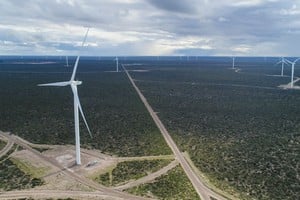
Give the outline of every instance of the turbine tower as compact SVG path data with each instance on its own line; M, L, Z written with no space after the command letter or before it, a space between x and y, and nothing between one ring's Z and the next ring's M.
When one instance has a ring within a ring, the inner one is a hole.
M284 68L284 64L289 64L285 61L287 60L283 57L280 59L282 60L275 64L276 65L277 65L281 63L282 65L281 72L281 76L283 76Z
M235 57L232 57L232 69L235 69Z
M72 90L74 101L74 114L75 134L76 154L76 163L77 165L81 165L80 147L80 143L79 124L79 114L78 110L79 110L90 135L92 138L91 132L88 125L84 114L82 109L78 95L77 86L82 84L82 81L79 81L75 80L76 70L77 72L77 67L79 62L80 56L77 56L72 75L70 80L65 82L59 82L43 84L39 84L38 86L58 86L58 87L71 85L70 86ZM88 28L83 41L82 44L82 48L86 40L88 34L89 28Z
M119 72L119 66L118 57L115 58L116 62L116 72Z
M290 83L292 89L294 85L294 68L296 63L300 58L296 58L298 59L294 60L294 62L292 62L286 59L287 62L292 65L291 74L291 85Z
M69 67L68 58L68 56L66 56L66 67Z

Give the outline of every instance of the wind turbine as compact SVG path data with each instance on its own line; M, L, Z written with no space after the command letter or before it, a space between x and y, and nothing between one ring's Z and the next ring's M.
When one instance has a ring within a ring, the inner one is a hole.
M59 82L43 84L39 84L38 86L58 86L58 87L71 85L70 86L71 88L73 93L74 103L74 112L75 130L75 134L76 154L76 163L77 165L81 165L80 146L79 124L79 115L78 110L79 110L90 135L92 138L91 132L88 125L79 100L77 89L77 85L81 85L83 81L79 81L75 80L75 78L77 67L79 62L80 56L77 56L72 75L70 80L65 82ZM89 28L88 28L83 41L82 44L82 48L86 40L88 34Z
M68 58L68 56L66 56L66 67L69 67Z
M298 59L294 60L294 62L288 61L290 60L285 59L288 63L292 65L291 76L291 88L293 88L294 84L293 79L294 81L294 68L296 63L300 58L296 58Z
M235 57L232 57L232 69L235 69Z
M116 62L116 72L119 72L119 66L118 57L115 58Z
M282 65L281 72L281 76L283 76L284 66L284 64L289 64L285 61L287 60L283 57L280 59L282 60L275 64L276 65L277 65L281 63Z

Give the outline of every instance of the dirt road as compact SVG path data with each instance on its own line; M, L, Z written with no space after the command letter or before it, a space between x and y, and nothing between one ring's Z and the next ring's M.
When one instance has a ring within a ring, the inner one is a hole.
M73 198L78 199L101 200L121 200L124 198L112 197L107 195L106 193L102 192L94 192L78 191L74 191L54 190L30 190L26 191L22 190L23 191L13 191L7 192L0 194L0 199L5 200L29 198L38 199L46 199L50 198L61 199Z
M45 156L36 150L30 147L27 142L17 136L12 135L1 132L0 133L1 135L5 137L8 141L12 141L16 144L20 145L21 146L25 149L32 153L40 159L44 160L50 164L59 171L64 174L83 184L84 185L88 186L93 189L104 194L108 197L112 197L110 199L122 199L139 200L147 199L145 198L136 196L123 192L111 189L98 184L86 178L76 174L70 171L66 168L61 165L55 160ZM52 194L51 190L49 190L47 198L52 198ZM3 196L7 195L7 192L0 194L0 198L1 200ZM35 194L35 191L31 191L31 194ZM20 196L22 193L22 191L20 191ZM30 191L26 192L30 194Z
M131 83L138 94L140 98L144 104L152 118L162 134L167 143L173 152L175 156L175 157L181 165L187 176L193 185L196 191L202 200L211 200L211 196L212 197L218 200L223 200L227 199L217 194L209 188L203 183L192 169L186 160L173 140L165 127L159 118L150 105L147 100L136 85L129 73L124 66L123 64L122 66Z
M130 188L143 184L148 183L154 180L162 175L167 173L168 171L172 169L178 165L178 161L176 160L174 161L173 161L168 165L157 171L139 179L120 186L114 187L114 189L121 190L125 190L129 188Z

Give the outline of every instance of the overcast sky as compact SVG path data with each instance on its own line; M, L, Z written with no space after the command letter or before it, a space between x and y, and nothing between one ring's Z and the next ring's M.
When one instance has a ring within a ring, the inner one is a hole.
M80 49L80 44L83 38L87 26L91 27L86 46L81 50L81 54L101 56L160 55L194 55L205 56L209 55L286 56L300 56L300 0L0 0L0 55L76 55Z

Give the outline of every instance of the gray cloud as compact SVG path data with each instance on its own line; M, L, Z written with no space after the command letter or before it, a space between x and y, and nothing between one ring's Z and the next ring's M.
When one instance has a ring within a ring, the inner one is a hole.
M191 1L183 0L179 1L169 0L148 0L148 2L157 8L164 10L173 12L186 13L195 13L196 11L195 7L194 5L195 1Z
M37 0L20 1L16 0L1 0L0 5L1 18L0 29L0 54L18 54L29 53L31 48L33 53L48 54L75 54L78 50L78 45L82 39L84 32L83 26L91 26L92 30L88 38L87 53L95 55L182 55L186 54L217 55L295 55L299 54L294 41L299 41L300 29L300 2L289 0L284 1L268 0L225 0L221 1L213 0L186 0L178 1L164 0L160 1L156 0L56 0L49 1Z

